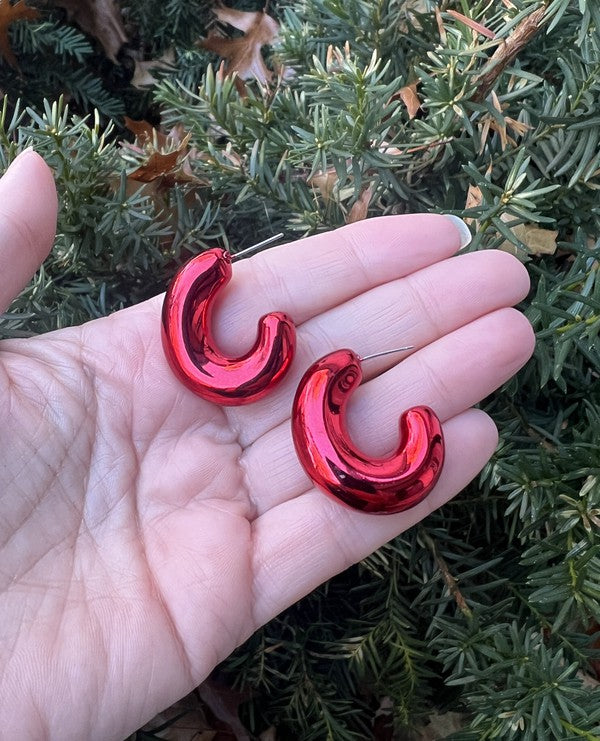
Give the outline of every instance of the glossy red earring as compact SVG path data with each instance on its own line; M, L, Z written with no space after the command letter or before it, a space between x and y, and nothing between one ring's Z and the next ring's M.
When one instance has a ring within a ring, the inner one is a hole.
M232 273L232 256L224 249L212 249L195 256L179 270L167 291L162 309L162 343L166 357L174 373L185 386L204 399L222 405L241 405L251 403L263 397L284 377L292 362L295 349L295 327L290 318L282 312L274 312L262 317L258 325L258 337L252 349L240 358L231 358L222 354L215 345L211 330L211 312L218 293L230 280Z
M387 514L400 512L416 505L428 495L438 480L444 460L444 445L440 420L431 409L425 406L418 406L403 412L400 421L400 445L390 457L369 459L352 444L346 427L345 412L350 395L362 381L361 358L351 350L342 349L325 356L312 365L302 378L293 403L292 430L295 447L302 466L318 488L353 508L370 513Z

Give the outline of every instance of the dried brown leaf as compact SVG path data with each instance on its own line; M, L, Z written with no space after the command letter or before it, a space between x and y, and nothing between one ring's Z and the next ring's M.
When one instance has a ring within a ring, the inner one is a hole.
M9 0L0 0L0 57L13 67L18 69L18 63L10 44L8 30L11 24L19 20L32 20L39 17L39 12L35 9L28 6L24 0L19 1L12 5L10 4Z
M264 12L251 12L239 11L221 6L214 9L219 19L245 32L242 37L233 39L212 35L200 42L201 46L222 56L227 62L226 70L228 74L236 73L241 80L245 80L254 78L264 84L270 81L272 74L265 65L261 51L263 46L269 44L276 38L279 28L277 21Z
M124 120L126 128L134 134L139 145L144 146L149 143L156 142L155 147L163 147L166 145L167 137L156 129L148 122L144 120L134 120L126 116Z
M330 200L335 186L338 182L338 177L335 168L329 168L326 172L319 171L307 180L308 184L317 188L320 192L326 205Z
M170 174L177 164L180 156L179 150L164 154L157 152L152 153L146 162L136 170L129 174L129 178L141 182L150 182L158 179Z
M252 12L246 11L242 11L227 7L223 5L217 5L213 10L219 21L230 25L247 34L257 22L259 23L263 14L261 10Z
M478 186L470 184L468 190L465 205L465 210L466 210L480 206L483 198L481 189ZM476 222L476 219L469 217L465 217L464 221L470 224Z
M128 40L124 27L120 9L114 0L52 0L53 4L63 8L67 11L69 19L75 23L85 32L97 39L104 49L107 57L117 64L117 56L120 49Z
M485 26L470 18L454 10L446 10L447 13L473 30L489 39L493 39L497 38L496 34Z
M518 239L525 244L529 253L533 255L554 254L557 248L557 240L558 232L555 230L544 229L534 224L522 224L511 229Z
M416 91L418 82L414 82L401 88L399 92L399 96L405 105L408 113L409 119L413 120L421 106L421 103Z
M466 725L466 716L453 712L440 713L434 712L429 717L427 725L417 729L417 737L418 741L437 741L459 731L463 730Z
M363 220L367 217L368 209L373 192L372 188L372 184L370 184L364 188L360 195L351 208L347 216L346 221L348 224Z
M166 70L170 68L174 65L175 59L174 51L169 49L158 59L154 60L142 61L136 60L135 65L134 74L131 82L132 86L138 89L151 86L157 82L156 78L152 75L152 71L161 69Z
M555 254L557 247L557 241L558 232L554 230L545 229L533 223L524 223L513 226L509 226L510 230L520 242L524 244L529 255ZM517 255L515 245L508 240L505 240L498 248ZM509 214L505 213L501 215L502 221L509 222L514 218Z
M170 188L176 183L182 183L186 182L199 184L203 182L193 174L188 160L191 156L195 156L195 150L189 153L188 146L191 135L186 133L181 125L176 126L167 134L162 133L146 121L135 121L125 116L125 123L128 129L136 136L135 143L121 142L122 149L127 149L138 155L146 155L147 159L135 170L127 176L133 180L148 183L159 180L158 185L163 188Z

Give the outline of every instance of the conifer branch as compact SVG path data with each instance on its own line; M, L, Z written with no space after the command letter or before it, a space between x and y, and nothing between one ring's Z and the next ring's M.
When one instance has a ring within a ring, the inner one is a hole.
M476 89L471 99L475 102L481 102L485 99L506 67L510 65L517 56L536 35L546 14L546 6L542 6L522 20L511 33L507 39L503 39L474 81Z
M472 611L468 605L458 586L458 582L452 574L445 560L441 555L435 541L433 540L424 527L419 526L419 533L431 552L449 591L463 615L470 620L473 616Z

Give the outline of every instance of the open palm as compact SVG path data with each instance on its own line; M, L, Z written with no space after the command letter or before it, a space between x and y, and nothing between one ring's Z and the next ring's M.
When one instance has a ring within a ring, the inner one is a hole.
M253 343L257 318L271 310L287 311L298 327L298 354L287 380L267 398L251 406L222 408L195 397L172 377L160 345L160 298L93 322L33 339L0 343L0 726L10 738L120 739L199 683L214 666L263 623L322 582L414 524L455 494L478 472L494 449L497 432L488 416L470 407L512 375L530 356L533 341L530 326L511 306L526 294L529 280L520 263L504 253L488 252L453 257L461 239L455 226L444 217L427 215L375 219L272 250L235 265L233 278L215 315L215 333L223 350L241 353ZM353 512L315 490L297 462L290 434L290 404L300 376L312 361L335 348L348 347L363 355L404 344L416 347L400 364L393 355L365 365L366 380L351 403L350 428L358 446L381 455L395 446L399 413L411 405L426 403L443 419L447 454L442 477L432 494L417 507L399 515L380 517ZM40 159L31 152L22 157L0 184L0 263L0 312L25 282L51 243L56 204L51 177Z

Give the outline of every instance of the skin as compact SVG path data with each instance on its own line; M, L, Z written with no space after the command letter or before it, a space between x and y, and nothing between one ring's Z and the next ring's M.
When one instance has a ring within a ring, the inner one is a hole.
M197 398L174 379L163 356L160 340L160 297L103 319L31 339L2 341L0 351L0 725L7 738L121 739L201 682L214 667L259 626L318 585L416 523L459 492L479 471L496 448L497 430L485 413L469 408L512 376L530 358L535 340L527 320L511 307L528 293L526 270L509 254L491 251L455 256L460 237L454 224L437 215L376 218L272 250L239 263L215 315L216 335L224 351L243 353L254 338L257 318L273 309L289 312L298 327L298 352L290 375L268 398L248 407L221 408ZM364 364L366 378L350 405L350 426L355 442L368 453L383 455L395 446L399 413L421 402L432 406L443 422L448 455L440 481L427 500L403 514L381 517L351 511L313 488L297 461L291 439L289 413L297 381L313 359L345 346L362 355L407 344L416 348L405 356L390 356ZM19 158L0 182L0 313L23 287L51 248L57 205L52 176L41 159L32 151Z

